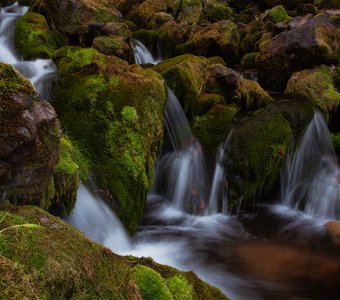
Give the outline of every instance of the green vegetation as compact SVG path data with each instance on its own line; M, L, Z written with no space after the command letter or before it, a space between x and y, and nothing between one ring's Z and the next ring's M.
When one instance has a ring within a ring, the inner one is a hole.
M244 68L256 68L256 58L258 54L258 52L252 52L244 55L241 60L241 66Z
M57 32L51 31L44 16L33 12L29 11L22 17L16 22L15 43L17 48L19 52L25 59L40 58L50 58L53 52L64 45L63 37Z
M285 9L282 5L277 5L270 9L265 11L263 15L261 17L262 21L266 21L268 20L274 23L277 23L283 21L289 20L290 18L287 13Z

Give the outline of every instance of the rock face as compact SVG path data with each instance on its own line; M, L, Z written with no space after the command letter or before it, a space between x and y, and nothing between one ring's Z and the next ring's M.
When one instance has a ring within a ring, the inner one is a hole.
M21 204L34 204L42 207L48 210L50 203L44 203L48 198L49 189L53 168L58 162L61 131L56 114L52 106L46 102L42 101L29 82L10 66L5 64L0 63L0 195Z
M154 163L162 142L163 132L163 113L166 100L166 91L163 80L160 75L150 69L143 70L139 65L131 65L113 56L106 56L93 49L67 46L58 50L54 57L61 78L57 94L53 103L62 124L72 138L85 149L91 163L91 168L98 186L105 191L105 197L118 212L119 216L131 233L135 231L143 213L147 193L152 186L153 180Z
M334 244L334 245L339 246L340 246L340 223L335 221L332 221L325 224L326 233L330 238Z
M340 54L340 37L339 20L338 15L334 14L325 13L315 17L307 22L303 25L292 30L281 33L274 38L264 47L260 51L257 61L259 69L260 80L267 88L281 91L285 89L288 80L294 71L305 69L321 64L328 64L336 61Z

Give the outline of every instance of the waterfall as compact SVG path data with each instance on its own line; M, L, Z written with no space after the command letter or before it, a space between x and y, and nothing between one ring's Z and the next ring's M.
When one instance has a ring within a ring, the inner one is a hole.
M222 197L222 214L228 214L228 207L227 190L228 186L226 180L226 176L225 163L227 158L226 151L230 141L232 134L233 130L231 130L228 135L225 141L220 146L217 153L215 169L209 198L209 214L215 214L219 212L219 201Z
M22 75L29 79L37 91L44 99L48 99L51 85L56 75L56 68L51 59L37 59L33 61L24 61L19 58L15 52L14 42L15 26L16 20L26 13L28 8L18 5L18 3L14 3L13 5L6 7L0 9L0 62L2 62L13 65Z
M163 60L161 58L157 59L153 57L153 56L150 52L145 46L145 45L136 39L131 39L130 45L133 50L134 58L136 64L147 64L145 63L156 64Z
M67 222L81 231L88 237L94 241L99 243L109 248L116 253L122 253L130 249L131 249L131 243L127 233L122 224L109 207L100 199L95 197L82 185L80 185L77 194L77 199L75 207L73 210L71 215L64 218Z
M287 157L286 166L281 178L282 194L282 200L284 205L297 209L303 210L307 214L315 218L328 219L340 218L340 174L334 149L327 126L320 112L316 112L312 120L304 133L298 146L294 153L291 151Z

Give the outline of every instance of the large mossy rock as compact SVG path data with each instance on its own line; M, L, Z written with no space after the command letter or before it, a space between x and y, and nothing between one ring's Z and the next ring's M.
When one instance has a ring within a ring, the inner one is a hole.
M172 58L160 63L152 68L162 75L166 81L168 86L170 87L181 103L184 110L189 116L193 116L193 111L197 101L201 93L204 82L206 72L209 62L206 58L194 56L195 55L186 54L188 55L183 55Z
M305 100L313 105L326 115L331 115L338 111L340 100L340 93L336 90L334 86L331 68L325 65L322 65L313 69L305 70L293 73L287 84L285 92L288 96Z
M55 112L52 106L40 98L28 80L23 77L9 65L0 63L0 176L0 198L5 196L12 201L21 204L34 204L46 209L50 209L53 186L51 183L53 169L57 163L59 158L59 149L61 134L60 126Z
M55 32L50 30L45 17L39 14L32 12L28 12L16 22L15 39L15 43L16 47L21 55L26 59L39 58L50 58L52 53L57 49L63 46L64 44L63 38L60 33Z
M233 10L229 7L227 3L218 1L219 0L205 0L207 1L203 1L203 18L208 21L214 23L212 22L217 22L223 20L228 20L232 19L233 14Z
M178 6L178 12L179 10L178 17L178 21L181 23L189 24L190 25L197 24L201 21L202 17L202 11L203 7L202 2L204 1L198 0L180 0Z
M340 54L340 43L339 14L333 14L325 13L315 17L307 22L303 25L289 31L284 32L278 35L263 47L261 49L257 58L257 62L261 82L269 89L283 91L289 78L294 71L305 69L321 64L327 64L336 62Z
M143 213L147 193L152 186L154 163L162 141L163 131L163 113L166 100L166 90L161 76L149 69L143 70L139 65L129 65L125 62L113 56L104 56L92 48L68 47L60 48L55 54L54 58L61 76L58 91L53 103L63 126L71 137L88 153L91 164L91 169L100 188L106 191L107 198L116 204L119 215L130 232L134 232Z
M182 54L189 53L197 55L201 55L207 57L219 56L224 59L228 66L232 66L238 63L239 57L239 48L240 40L236 24L228 20L223 20L218 22L199 28L186 43L178 45L177 48L178 53Z
M90 0L82 0L78 1L68 0L38 0L33 3L31 8L33 12L39 13L45 16L51 30L59 32L63 35L68 44L74 45L91 46L94 38L103 35L113 35L120 36L126 39L131 35L127 25L123 23L121 14L112 4L111 0L98 0L94 1Z
M203 282L192 272L181 272L173 268L157 264L150 259L126 258L116 255L106 248L92 242L75 229L37 207L25 206L13 208L8 212L0 209L0 274L1 278L0 287L0 299L7 299L195 299L199 300L214 299L228 299L219 290ZM159 294L167 297L159 298Z

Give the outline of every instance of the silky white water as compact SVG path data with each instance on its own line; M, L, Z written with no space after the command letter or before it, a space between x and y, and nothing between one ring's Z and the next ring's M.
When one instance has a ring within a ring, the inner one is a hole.
M56 75L56 67L51 59L38 59L30 61L26 61L22 60L15 50L14 42L15 28L15 21L27 12L28 8L23 6L19 6L17 2L12 5L7 7L0 8L0 62L11 64L24 76L30 80L37 91L44 99L49 99L50 86Z
M335 219L340 218L340 172L334 149L327 126L320 112L316 112L313 118L302 137L296 148L288 155L285 169L282 175L282 200L283 204L289 207L302 210L308 215L316 219Z

